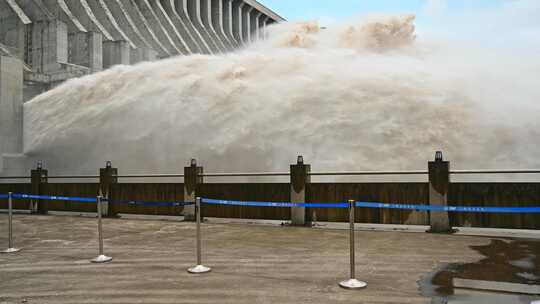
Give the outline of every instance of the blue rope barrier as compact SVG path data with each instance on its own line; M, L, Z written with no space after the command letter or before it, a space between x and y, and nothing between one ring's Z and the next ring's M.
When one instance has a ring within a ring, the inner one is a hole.
M23 194L12 194L13 199L39 199L46 200L67 201L86 202L90 202L94 203L98 200L95 198L85 198L77 197L55 196L33 195Z
M452 206L430 205L400 204L381 203L371 202L358 202L354 202L356 207L386 209L394 209L439 212L465 212L488 213L540 213L540 207L490 207L468 206ZM246 206L251 207L268 207L287 208L296 207L319 208L348 208L348 203L302 203L280 202L265 202L243 201L219 200L203 198L202 203L213 205ZM12 198L17 199L35 199L65 201L88 202L93 203L97 202L96 198L90 198L57 196L31 195L25 194L12 194ZM193 202L161 202L139 201L110 201L111 204L122 204L142 206L163 207L171 207L193 205ZM5 199L10 196L0 193L0 199Z
M196 203L192 202L161 202L139 201L108 201L112 204L120 204L138 206L160 207L173 207L184 206L193 205Z
M213 205L221 205L238 206L261 207L272 207L283 208L296 207L319 208L347 208L349 204L345 203L302 203L280 202L264 202L242 201L220 200L202 198L202 203Z
M396 209L422 211L443 212L466 212L489 213L540 213L540 207L493 207L461 206L422 205L406 204L393 204L385 203L363 202L355 202L355 206L358 207L386 209ZM264 202L242 201L219 200L203 198L202 203L214 205L242 206L255 207L273 207L284 208L297 207L320 208L348 208L348 203L301 203L279 202Z
M356 202L354 206L358 207L388 209L394 209L409 210L422 211L445 212L464 212L487 213L540 213L540 207L494 207L464 206L452 206L430 205L395 204L366 202Z

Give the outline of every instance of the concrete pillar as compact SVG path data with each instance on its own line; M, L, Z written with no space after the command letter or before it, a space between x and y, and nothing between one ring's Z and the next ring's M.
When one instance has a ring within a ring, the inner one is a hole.
M450 179L450 173L449 175L450 166L448 161L444 161L443 158L442 152L437 152L434 161L428 163L429 171L429 201L430 205L439 205L446 206L447 202ZM449 223L449 217L447 212L430 212L430 228L429 232L438 233L447 233L452 231Z
M264 16L260 18L259 23L259 39L267 39L267 31L266 26L267 28L267 22L269 19L269 17L268 16Z
M225 43L224 38L218 34L220 28L215 28L213 21L212 8L213 4L211 0L199 0L199 6L200 4L199 11L200 18L202 21L203 25L209 34L211 39L213 40L215 45L220 52L227 52L228 48Z
M236 41L238 46L241 46L242 44L241 32L242 22L241 5L244 3L243 0L232 0L231 9L231 16L232 30L233 36Z
M234 49L235 48L239 46L239 45L234 35L233 26L233 3L231 3L235 0L222 0L222 4L223 18L222 20L225 33L229 39Z
M130 46L128 42L124 41L104 41L103 44L103 67L106 69L111 67L115 65L130 65Z
M22 61L16 58L4 56L0 56L0 156L4 153L21 153L23 149L23 65Z
M107 160L105 168L100 168L99 172L100 180L100 195L106 198L111 198L111 191L112 185L118 182L117 174L118 176L118 169L112 167L112 163ZM102 212L102 216L113 217L117 216L117 212L114 205L109 203L108 201L104 201L102 207L103 205Z
M309 174L312 166L304 164L302 156L299 156L296 164L290 166L291 190L290 198L291 202L306 203L306 185L312 181ZM291 225L296 226L309 226L310 224L306 219L306 211L304 207L295 207L291 209Z
M157 16L161 21L164 28L168 31L170 35L174 40L176 44L177 48L179 48L184 55L188 55L192 53L192 51L184 38L184 36L174 24L173 22L166 12L161 2L162 1L151 1L150 3L154 9Z
M258 11L255 8L251 7L248 11L248 27L247 25L248 31L248 42L250 43L254 41L255 41L255 37L256 33L255 34L256 27L256 23Z
M192 159L189 167L184 167L184 202L195 202L199 185L203 183L203 177L199 176L204 172L202 167L197 166L197 163L195 159ZM195 205L184 206L184 219L188 221L195 221Z
M255 41L261 39L260 34L260 25L261 19L264 15L260 12L257 12L255 19L255 22L252 36L252 40Z
M169 54L173 56L179 54L183 53L173 40L173 39L161 22L160 18L156 15L150 3L146 0L135 0L135 3L138 8L144 19L146 19L148 25L164 47L166 47Z
M192 23L200 34L202 39L210 49L212 53L219 53L221 52L219 48L216 43L215 39L211 36L208 30L202 22L201 15L201 11L200 0L183 0L184 4L186 7L188 15Z
M139 48L133 49L133 47L130 51L130 62L131 64L135 64L141 62L149 61L153 61L157 60L158 56L158 53L152 49L146 48Z
M178 16L181 20L184 25L195 39L200 48L200 51L204 54L213 54L213 53L207 42L203 39L202 35L198 30L194 23L191 19L188 10L187 0L174 0L173 6Z
M27 29L27 25L21 21L21 19L17 15L6 12L4 14L0 13L0 41L4 46L8 48L10 55L14 56L24 61L25 55L26 33ZM0 11L2 7L0 4Z
M248 42L248 12L251 8L249 5L242 1L239 8L240 12L240 29L239 27L240 35L240 40L242 44L247 44Z
M88 67L93 72L101 71L103 68L103 49L102 34L95 32L77 32L69 35L69 62L75 64Z
M66 24L57 19L45 20L35 22L33 26L32 35L32 66L35 71L41 73L54 73L60 69L59 63L68 63L68 32Z
M36 169L31 170L31 187L32 193L30 194L37 195L44 195L45 191L46 184L48 183L48 170L43 169L42 162L39 160ZM30 209L31 213L43 214L47 214L48 210L47 205L47 201L43 200L31 200Z
M211 19L211 22L215 30L220 37L228 51L232 50L234 48L232 43L226 33L224 26L223 4L223 0L209 0L211 5L209 18Z
M196 38L194 33L191 29L188 24L185 24L183 19L178 13L176 7L175 0L165 0L161 2L161 4L165 12L169 17L171 21L189 47L190 53L204 53Z

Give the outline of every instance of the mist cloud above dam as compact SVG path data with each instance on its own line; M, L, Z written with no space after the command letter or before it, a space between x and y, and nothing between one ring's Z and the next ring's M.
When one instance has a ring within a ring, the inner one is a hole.
M447 41L430 33L429 37L417 37L413 16L367 18L322 29L314 22L280 24L269 28L268 38L231 54L215 56L195 55L178 57L130 66L118 66L99 73L71 80L33 99L24 106L24 142L26 155L44 159L48 167L58 172L80 173L92 172L109 159L124 172L178 172L194 156L211 171L282 170L300 154L317 169L347 170L412 169L423 168L436 150L444 150L446 156L463 168L540 167L539 121L538 116L540 58L539 52L521 52L517 55L505 49L451 39Z

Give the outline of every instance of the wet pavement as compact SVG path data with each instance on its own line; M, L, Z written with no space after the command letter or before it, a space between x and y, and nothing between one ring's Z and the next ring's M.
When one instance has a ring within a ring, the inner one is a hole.
M105 236L105 253L115 258L110 264L96 265L88 261L97 255L97 241L96 220L90 217L17 215L14 220L15 244L24 250L14 255L0 255L0 303L264 303L435 303L436 299L458 304L473 291L452 287L452 279L459 278L490 281L494 277L517 283L538 282L538 242L531 240L518 240L457 235L443 235L394 231L357 231L356 236L357 278L368 282L368 288L357 291L344 290L338 287L339 281L348 278L349 264L348 231L341 229L319 229L250 224L233 224L211 219L202 226L203 240L203 258L206 265L212 267L212 273L196 276L188 274L186 269L195 265L195 224L178 220L116 219L105 219L103 224ZM0 214L0 247L7 243L7 220L5 214ZM432 295L426 291L426 283L420 291L419 282L423 282L431 274Z
M488 245L470 246L470 248L481 254L484 258L472 263L452 263L441 267L423 278L420 283L423 294L434 297L437 303L524 303L528 304L536 300L540 300L540 241L532 240L492 239ZM519 285L526 285L528 292L537 294L523 294ZM456 286L455 282L459 281L469 283ZM531 284L538 287L531 290ZM478 281L482 284L473 284Z

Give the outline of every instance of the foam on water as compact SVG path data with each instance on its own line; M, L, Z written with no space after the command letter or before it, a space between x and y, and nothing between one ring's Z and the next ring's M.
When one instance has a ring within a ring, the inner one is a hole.
M337 25L321 30L316 23L286 23L269 28L268 39L253 44L238 52L220 56L184 56L132 66L118 66L97 74L71 80L25 104L24 113L25 154L45 159L48 168L71 173L92 172L109 159L124 172L168 172L180 170L194 156L212 171L284 170L300 154L318 170L418 169L440 149L461 168L540 167L540 153L538 113L540 57L537 53L528 58L471 45L416 38L413 16L365 19L357 23Z

